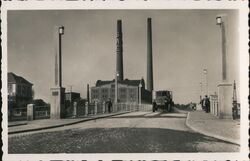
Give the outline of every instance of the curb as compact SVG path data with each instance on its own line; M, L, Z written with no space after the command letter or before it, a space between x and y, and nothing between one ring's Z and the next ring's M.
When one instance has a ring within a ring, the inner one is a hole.
M27 125L27 123L22 123L18 124L8 125L8 127L12 127L17 126Z
M120 113L117 113L104 116L95 117L91 118L86 118L86 119L73 122L69 123L62 124L58 125L43 127L31 129L22 130L16 131L8 132L8 134L15 134L27 132L31 132L36 131L50 129L60 127L67 126L79 123L90 121L99 119L103 118L110 117L123 114L129 113L131 112L124 112Z
M234 144L240 146L240 143L239 142L232 139L221 136L220 135L212 134L208 132L206 132L202 130L196 128L189 124L188 119L189 121L189 116L190 112L188 112L187 117L185 122L186 126L187 126L194 131L207 136L222 140L226 142L228 142L232 144Z

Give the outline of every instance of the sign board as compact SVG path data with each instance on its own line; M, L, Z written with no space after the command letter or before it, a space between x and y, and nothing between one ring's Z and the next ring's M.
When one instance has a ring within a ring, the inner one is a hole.
M58 96L58 91L53 91L52 94L52 96Z

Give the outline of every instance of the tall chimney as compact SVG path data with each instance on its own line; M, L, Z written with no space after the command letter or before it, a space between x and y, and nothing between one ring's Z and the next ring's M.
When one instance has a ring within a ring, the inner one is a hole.
M87 102L90 103L89 90L89 84L87 84Z
M152 91L153 89L153 65L152 48L152 33L151 18L148 18L147 21L147 90Z
M117 52L116 59L116 72L117 80L119 81L123 80L123 48L122 33L122 22L121 20L117 20L117 47L116 54Z

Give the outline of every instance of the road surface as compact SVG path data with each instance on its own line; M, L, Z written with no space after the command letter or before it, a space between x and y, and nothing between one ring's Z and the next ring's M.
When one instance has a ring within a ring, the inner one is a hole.
M35 132L31 132L23 134L14 134L9 137L9 145L8 147L9 153L135 153L180 152L235 152L239 151L239 146L232 144L194 132L185 125L186 114L182 113L166 113L154 112L135 112L97 120L85 122L69 126Z

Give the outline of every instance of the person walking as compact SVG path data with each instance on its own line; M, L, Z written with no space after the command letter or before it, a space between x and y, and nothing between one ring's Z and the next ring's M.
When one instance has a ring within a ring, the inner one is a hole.
M157 109L157 105L155 99L153 102L153 111L154 113Z

